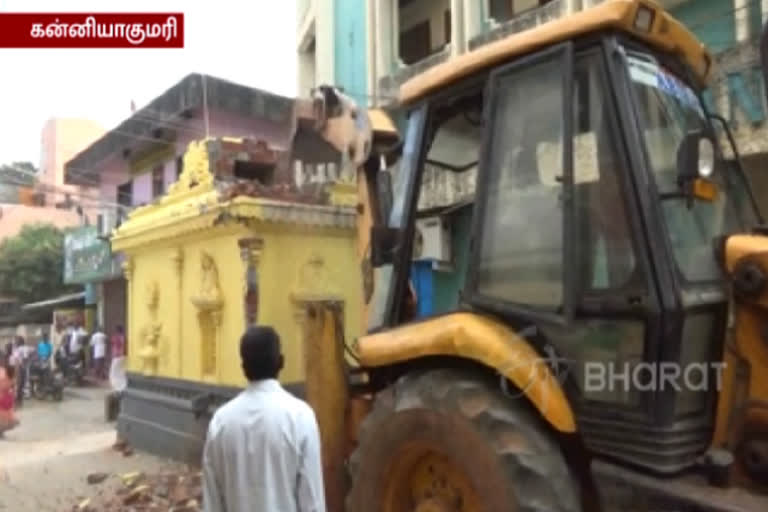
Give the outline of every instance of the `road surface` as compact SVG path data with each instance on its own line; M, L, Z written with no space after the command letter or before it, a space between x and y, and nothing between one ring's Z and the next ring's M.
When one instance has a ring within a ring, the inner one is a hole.
M5 440L0 440L0 512L17 512L26 511L57 512L70 511L73 505L84 499L109 490L120 484L117 474L138 471L150 473L178 468L173 463L142 454L126 457L111 448L115 440L115 425L104 421L104 397L107 391L100 388L76 388L66 390L64 401L60 403L27 400L19 412L20 426L6 434ZM105 472L111 475L105 482L97 485L90 485L85 481L89 473Z

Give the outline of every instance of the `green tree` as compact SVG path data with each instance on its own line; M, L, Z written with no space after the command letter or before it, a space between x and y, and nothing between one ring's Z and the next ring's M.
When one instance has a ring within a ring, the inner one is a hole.
M24 226L18 235L7 238L0 243L0 289L3 295L14 297L24 303L37 301L76 291L77 288L63 284L64 258L64 231L51 224L29 224Z

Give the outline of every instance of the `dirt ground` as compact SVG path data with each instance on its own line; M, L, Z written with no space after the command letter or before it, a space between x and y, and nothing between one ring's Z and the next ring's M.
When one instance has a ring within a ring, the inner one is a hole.
M112 492L123 484L118 475L138 471L149 473L171 472L181 470L182 466L169 461L138 453L128 456L112 449L115 439L115 425L104 421L104 400L107 390L99 388L78 388L67 391L63 403L26 401L18 414L21 425L0 440L0 512L48 511L55 512L71 511L73 505L89 497ZM101 483L92 485L87 482L88 474L105 473L109 476Z

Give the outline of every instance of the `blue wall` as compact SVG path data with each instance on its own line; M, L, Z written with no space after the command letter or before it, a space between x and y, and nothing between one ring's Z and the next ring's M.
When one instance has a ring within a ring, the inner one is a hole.
M708 46L713 53L717 53L731 46L735 40L735 24L732 0L692 0L670 11L673 16L682 22L703 42Z
M732 0L690 0L688 2L671 11L674 16L688 27L715 54L735 45L735 18ZM731 111L718 113L730 120L734 120L734 115L737 110L741 111L751 123L759 123L765 119L765 114L762 97L763 80L759 65L732 73L726 77L729 95L731 100ZM762 25L760 0L749 0L747 8L751 34L759 34ZM710 91L707 98L710 109L715 110L716 103Z
M449 271L435 270L431 261L417 261L413 263L412 268L411 278L418 300L418 316L422 317L437 314L447 313L456 309L459 302L459 295L464 285L467 270L472 216L473 210L472 205L466 205L448 215L448 221L451 225L452 232L451 243L451 250L453 257L453 269Z
M450 272L436 272L434 278L434 287L435 295L433 301L433 306L436 313L441 313L454 310L458 305L460 292L464 286L469 255L470 237L473 209L472 205L467 205L454 212L449 217L451 223L452 235L451 251L454 259L454 270Z
M334 4L335 76L336 85L341 86L347 94L363 105L367 105L367 71L366 60L367 56L366 25L366 6L364 1L358 0L335 0Z

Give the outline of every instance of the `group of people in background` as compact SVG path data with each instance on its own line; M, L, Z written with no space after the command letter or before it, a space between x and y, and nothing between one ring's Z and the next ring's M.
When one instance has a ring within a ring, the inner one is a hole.
M19 422L15 412L22 404L24 399L28 394L27 388L30 363L33 361L55 367L57 353L68 359L81 361L84 367L90 368L94 377L99 380L106 380L108 376L107 358L122 365L122 359L125 355L126 342L123 327L118 325L109 338L102 328L98 327L90 334L80 325L71 325L64 329L54 333L53 340L43 330L39 332L36 346L27 343L23 337L19 336L0 350L0 439L5 432L18 426Z
M89 368L93 376L99 380L107 380L109 369L107 365L108 358L114 360L125 356L125 334L122 325L116 326L112 335L108 337L103 327L97 326L92 333L88 333L81 325L70 326L64 331L58 334L59 341L57 345L63 347L67 356L79 359L85 368Z

